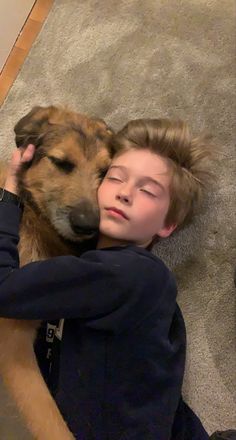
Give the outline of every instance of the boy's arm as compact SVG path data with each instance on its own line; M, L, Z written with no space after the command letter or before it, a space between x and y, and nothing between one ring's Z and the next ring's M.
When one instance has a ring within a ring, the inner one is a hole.
M142 258L134 253L124 256L123 251L118 259L118 252L104 251L88 251L80 258L69 256L53 258L45 261L31 263L19 269L19 259L17 247L20 216L20 211L17 206L1 202L0 207L0 317L47 320L65 318L78 318L91 321L91 325L98 326L100 322L104 328L121 330L120 323L129 317L128 326L142 319L152 310L155 296L155 303L159 301L169 281L168 272L164 265L152 264L152 260L146 257ZM155 279L159 278L160 291L153 292L152 286L147 286L147 278L154 278L146 270L155 271ZM143 296L143 307L140 308L140 300Z

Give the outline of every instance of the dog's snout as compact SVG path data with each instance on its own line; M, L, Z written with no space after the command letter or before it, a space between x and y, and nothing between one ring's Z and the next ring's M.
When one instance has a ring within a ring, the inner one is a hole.
M69 215L70 223L72 228L74 232L78 234L89 235L93 234L98 231L99 223L99 211L88 199L83 199L72 209Z

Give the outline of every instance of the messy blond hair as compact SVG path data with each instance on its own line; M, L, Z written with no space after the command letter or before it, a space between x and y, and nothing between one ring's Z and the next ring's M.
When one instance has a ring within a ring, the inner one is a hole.
M177 229L182 228L191 222L195 214L199 211L205 190L212 180L213 174L209 167L209 160L212 155L213 149L208 137L204 136L196 137L192 137L187 124L181 120L159 119L137 119L129 122L112 138L111 143L112 156L114 157L132 149L146 149L165 158L169 161L171 172L170 195L170 204L165 222L166 226L173 224L177 224Z

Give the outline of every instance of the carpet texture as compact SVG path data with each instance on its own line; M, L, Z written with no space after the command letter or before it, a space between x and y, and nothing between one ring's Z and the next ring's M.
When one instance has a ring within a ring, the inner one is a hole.
M14 144L13 127L16 121L34 105L65 104L76 110L104 118L114 129L118 129L129 119L141 117L179 117L185 119L197 134L203 129L213 134L215 140L222 148L220 162L214 165L217 175L217 187L207 200L204 212L191 226L156 246L154 252L163 258L176 275L179 288L179 302L185 318L188 337L188 351L183 393L185 398L201 419L208 432L236 427L235 373L236 369L235 346L235 289L234 284L236 223L235 200L235 60L235 4L233 0L106 0L101 2L94 0L56 0L47 20L5 102L0 111L1 127L1 157L8 158ZM11 406L4 407L6 400L2 397L0 413L0 439L28 439L24 430L20 435L20 428Z

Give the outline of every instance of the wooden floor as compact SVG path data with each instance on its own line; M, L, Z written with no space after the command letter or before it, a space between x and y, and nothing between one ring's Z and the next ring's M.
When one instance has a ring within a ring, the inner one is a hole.
M29 15L13 48L6 62L0 75L0 107L3 103L25 60L33 43L37 36L53 4L54 0L37 0Z

